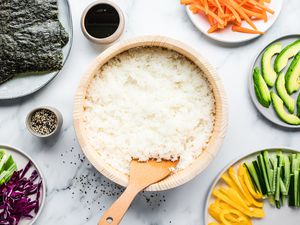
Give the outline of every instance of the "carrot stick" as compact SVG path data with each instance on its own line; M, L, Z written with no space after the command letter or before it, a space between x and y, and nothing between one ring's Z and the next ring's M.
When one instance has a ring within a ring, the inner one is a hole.
M232 31L245 33L254 34L263 34L265 33L257 30L253 30L243 27L234 25L233 27L232 25Z
M212 11L208 10L208 15L211 15L219 24L224 25L224 21L214 13ZM203 12L206 10L201 6L197 5L198 6L194 6Z
M253 22L247 15L239 5L232 0L228 0L235 9L241 16L241 17L245 19L248 24L255 30L257 30L257 29Z
M226 4L227 8L231 11L233 15L239 23L240 21L241 23L241 19L239 15L235 9L228 4Z
M181 0L180 3L184 5L188 5L193 3L195 1L191 0Z
M272 14L274 14L274 10L271 9L266 6L265 5L255 1L251 0L248 1L254 5L258 6L263 9Z
M209 30L208 29L208 33L212 33L216 31L218 29L218 25L216 24L212 26L211 26Z
M208 4L207 0L204 0L204 1L205 14L208 14Z
M218 8L222 13L223 15L224 13L224 12L220 4L219 0L215 0L216 4Z

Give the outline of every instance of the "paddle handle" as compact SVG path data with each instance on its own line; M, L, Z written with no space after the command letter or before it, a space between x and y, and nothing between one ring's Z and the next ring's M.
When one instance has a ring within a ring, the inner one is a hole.
M118 225L121 221L126 212L130 206L130 205L136 196L144 187L140 187L131 185L129 185L124 192L110 208L105 213L99 222L98 225Z

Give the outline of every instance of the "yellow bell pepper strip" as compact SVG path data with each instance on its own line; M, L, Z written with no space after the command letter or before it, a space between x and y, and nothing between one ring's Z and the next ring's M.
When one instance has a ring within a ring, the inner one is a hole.
M253 205L250 203L252 203L251 198L248 197L250 196L247 196L242 187L236 175L236 172L235 171L231 166L228 171L228 173L230 177L235 184L239 190L238 191L242 198L245 199L246 204L249 206Z
M255 199L263 199L263 195L255 191L255 190L251 181L251 178L250 178L248 173L245 167L243 166L245 165L241 165L242 170L244 171L243 173L244 181L247 187L247 188L251 194Z
M241 197L242 196L245 200L245 198L241 192L239 188L231 178L225 173L224 173L221 178L225 181L228 186L237 190ZM247 201L246 203L249 207L251 204L251 203Z
M217 203L214 203L210 205L208 211L211 216L218 222L221 222L220 218L220 214L221 210L216 204Z
M216 203L218 202L216 201L210 205L208 211L211 216L218 222L221 223L220 214L221 216L222 211L226 210L230 210L234 209L227 204L223 202L222 202L218 199L220 203ZM239 222L238 218L231 214L227 214L229 215L224 216L233 223L237 223Z
M232 188L226 189L222 187L218 190L220 190L220 192L226 195L237 204L239 204L241 207L248 208L248 206L236 190Z
M263 210L258 208L248 207L247 208L243 207L242 206L237 204L232 200L225 195L219 191L215 189L213 192L213 194L216 198L220 198L221 200L225 202L232 207L238 210L246 215L250 217L258 218L262 218L265 215Z
M211 222L207 225L222 225L220 224L215 222Z
M231 214L227 214L226 216L225 214L226 219L230 220L233 224L235 224L239 222L238 216L237 218L236 215ZM227 210L235 210L235 209L231 207L227 204L223 202L220 203L220 208L223 210L219 213L221 214L222 211Z
M244 164L241 164L238 169L238 179L243 189L245 194L249 200L252 204L253 205L257 207L261 208L263 207L263 203L261 202L256 201L254 197L252 196L247 187L244 181L244 173L245 169L243 165Z
M235 222L234 224L245 225L252 225L252 224L249 218L239 211L234 209L230 209L232 210L226 210L222 211L221 215L220 216L221 220L224 225L232 225L233 223L232 222L227 220L226 218L226 214L227 215L235 216L235 217L237 220L236 224Z
M225 202L230 206L242 212L248 216L252 217L251 211L250 213L249 209L243 207L237 204L232 200L225 195L219 191L215 189L213 192L213 194L216 198L220 198L221 200Z

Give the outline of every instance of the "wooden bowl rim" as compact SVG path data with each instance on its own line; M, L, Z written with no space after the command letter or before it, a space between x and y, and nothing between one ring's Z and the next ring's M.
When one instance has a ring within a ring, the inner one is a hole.
M119 54L131 48L146 46L154 46L167 48L183 55L193 62L203 71L205 76L212 86L213 92L215 99L215 108L216 112L214 129L209 142L206 148L196 160L188 167L183 170L177 172L160 182L150 186L145 190L150 191L161 191L177 187L191 180L206 168L216 155L223 141L227 129L228 119L228 110L227 99L223 85L215 70L211 66L202 56L190 47L181 42L168 37L160 36L143 36L120 42L110 47L97 57L81 80L75 96L73 119L74 121L74 126L78 141L83 151L87 158L97 170L109 179L122 186L127 186L128 182L128 176L117 170L103 161L98 154L89 144L84 135L84 129L82 121L83 105L84 99L85 101L86 92L91 80L99 69L102 66L109 60Z

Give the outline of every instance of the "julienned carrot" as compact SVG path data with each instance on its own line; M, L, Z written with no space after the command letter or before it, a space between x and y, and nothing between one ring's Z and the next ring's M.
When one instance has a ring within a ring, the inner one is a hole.
M220 25L224 25L224 21L214 13L210 10L209 9L207 14L213 17ZM205 12L205 10L202 6L198 5L196 5L194 6L200 10L200 11Z
M267 13L272 14L275 12L264 4L268 3L272 0L181 0L181 4L188 5L190 10L195 14L202 13L205 15L211 27L208 31L210 33L215 32L218 30L223 29L229 25L232 25L232 30L236 32L240 32L254 34L263 34L263 32L258 31L253 21L260 20L264 20L266 23L268 20ZM246 21L253 29L246 28L241 26L243 21Z
M224 14L224 10L223 10L219 1L220 0L215 0L217 6L221 13Z
M250 4L251 2L252 4L257 6L272 14L274 14L274 10L272 10L266 6L262 3L258 2L254 0L249 0Z
M257 30L252 30L244 27L233 25L232 28L233 31L238 32L252 34L263 34L265 33Z
M231 11L233 15L239 23L240 21L241 23L241 19L239 15L235 9L228 4L225 4L227 8Z
M246 20L249 25L255 30L257 30L257 29L253 22L247 15L244 11L242 7L241 7L233 0L228 0L231 4L241 16L242 18Z
M212 25L210 29L209 28L208 33L212 33L216 31L218 29L218 25L216 24L214 25Z

